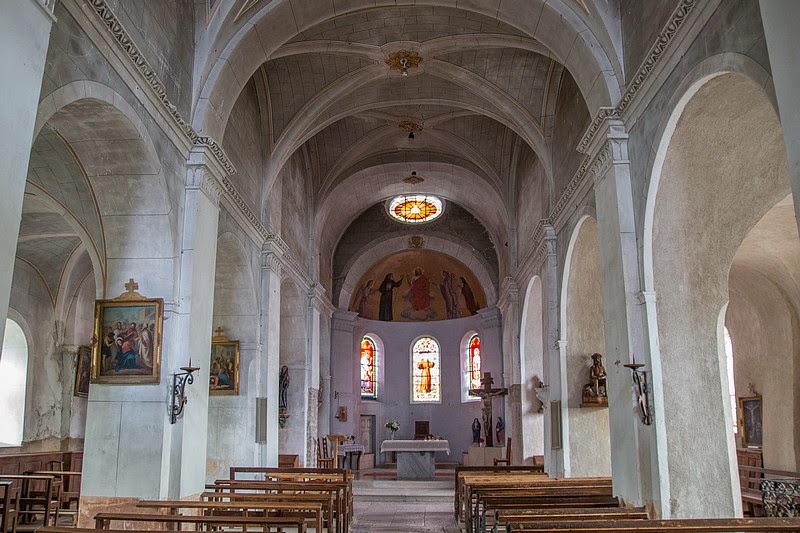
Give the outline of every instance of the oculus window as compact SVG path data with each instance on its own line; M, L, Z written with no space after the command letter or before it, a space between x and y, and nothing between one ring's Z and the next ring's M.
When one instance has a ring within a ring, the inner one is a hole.
M411 224L419 224L429 222L438 218L443 212L443 203L438 197L430 195L403 195L394 198L387 202L387 209L390 216L399 222Z

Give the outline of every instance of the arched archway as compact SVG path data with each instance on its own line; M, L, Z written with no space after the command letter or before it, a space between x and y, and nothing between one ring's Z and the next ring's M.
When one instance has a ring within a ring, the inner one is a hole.
M771 103L761 88L741 74L726 73L694 83L676 109L659 150L660 168L656 168L650 195L654 195L644 220L652 219L652 254L650 258L645 234L645 284L656 292L657 354L662 372L661 382L653 384L663 395L663 419L673 516L722 516L741 513L734 446L725 409L727 392L719 313L728 301L729 275L735 276L734 258L743 241L763 215L790 192L781 127Z

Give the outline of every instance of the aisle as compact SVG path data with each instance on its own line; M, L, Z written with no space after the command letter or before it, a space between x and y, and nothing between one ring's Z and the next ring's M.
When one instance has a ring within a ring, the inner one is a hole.
M381 479L375 480L362 479L353 481L354 505L354 520L351 533L391 532L398 533L459 533L459 529L453 517L453 480L433 481L402 481Z

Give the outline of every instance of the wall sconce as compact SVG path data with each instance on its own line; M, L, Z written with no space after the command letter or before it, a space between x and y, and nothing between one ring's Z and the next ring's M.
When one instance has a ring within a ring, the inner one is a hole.
M538 411L539 413L543 412L549 401L549 385L547 385L541 381L539 381L539 386L534 387L534 392L537 399L539 400L540 404Z
M185 404L189 402L185 392L185 385L193 383L194 379L193 373L200 368L191 366L191 359L189 359L188 366L180 368L183 372L173 374L173 380L171 392L171 406L169 411L171 424L175 424L177 420L182 414Z
M635 387L634 391L637 395L637 402L640 410L642 422L646 425L652 425L652 420L651 411L649 403L649 390L646 372L640 369L646 365L636 362L633 357L633 363L622 365L631 370L633 383Z

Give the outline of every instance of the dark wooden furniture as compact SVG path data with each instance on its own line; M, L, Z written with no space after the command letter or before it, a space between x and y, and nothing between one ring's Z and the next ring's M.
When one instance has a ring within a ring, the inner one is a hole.
M505 458L495 458L493 462L494 462L494 466L505 465L511 465L511 460L512 438L508 436L506 446L506 450Z
M316 439L317 457L317 466L320 468L334 468L334 457L328 455L328 448L327 439L323 438L321 441L319 437Z
M415 421L415 429L414 440L423 440L431 435L430 430L430 422L426 420L421 421Z
M273 528L293 528L299 533L305 533L307 529L305 518L298 516L267 516L262 513L257 516L244 514L219 516L213 515L195 515L124 513L98 513L95 517L95 530L109 530L111 522L134 523L145 523L174 526L179 526L185 524L193 524L200 530L206 530L215 529L224 526L239 528L243 530L260 527L267 533Z
M20 492L19 488L14 486L12 481L0 481L0 533L16 533Z
M523 527L508 527L507 532L524 533L629 533L667 533L680 532L703 533L713 532L722 533L747 532L800 532L800 518L697 518L693 519L647 520L625 520L578 522L544 522L540 524L527 524Z
M46 475L13 475L1 474L0 481L10 481L13 487L19 489L19 504L17 508L17 530L22 531L28 531L37 529L42 526L56 526L59 514L61 499L62 483L60 478ZM42 517L40 524L38 516Z

